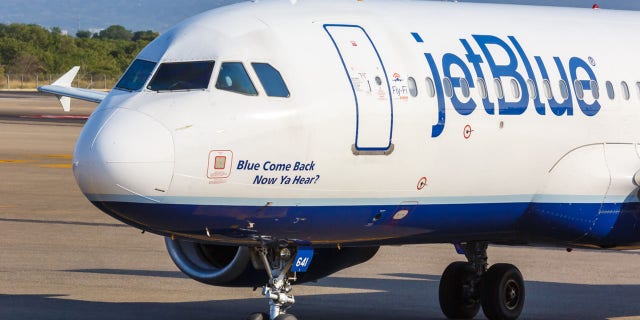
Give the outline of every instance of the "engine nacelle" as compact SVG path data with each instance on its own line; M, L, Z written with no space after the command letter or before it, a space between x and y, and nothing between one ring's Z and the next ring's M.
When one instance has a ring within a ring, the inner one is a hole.
M183 240L173 239L166 237L165 242L169 254L176 266L184 273L193 279L206 284L221 286L262 286L267 280L267 276L264 270L256 270L251 262L251 249L247 247L237 247L213 245L194 242Z
M240 286L255 287L263 286L267 281L267 275L259 263L252 263L253 250L248 247L236 247L206 244L178 239L165 238L166 246L170 256L179 269L194 280L211 285L236 287ZM379 247L349 247L340 249L319 248L314 250L314 256L307 272L298 274L298 283L314 281L346 268L368 261L375 255ZM254 257L253 261L260 261Z

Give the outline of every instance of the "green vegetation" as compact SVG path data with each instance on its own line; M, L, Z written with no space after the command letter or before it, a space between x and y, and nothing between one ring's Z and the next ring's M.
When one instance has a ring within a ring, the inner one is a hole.
M75 65L81 66L82 73L97 76L115 78L119 77L137 54L143 48L159 34L152 31L141 31L133 32L121 26L115 25L103 30L96 34L83 30L79 31L75 37L62 34L60 28L53 28L49 30L37 25L13 24L0 24L0 74L18 75L51 74L62 74Z

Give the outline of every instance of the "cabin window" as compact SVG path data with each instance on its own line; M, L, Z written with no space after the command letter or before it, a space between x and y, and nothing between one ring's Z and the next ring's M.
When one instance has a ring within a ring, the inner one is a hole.
M504 97L504 92L501 80L499 78L495 78L494 81L496 93L498 99L503 99Z
M551 87L550 81L548 79L544 79L543 82L544 89L545 91L545 95L547 99L548 100L549 100L553 97L553 93Z
M476 82L477 82L477 86L479 91L479 94L482 99L486 99L488 95L486 83L484 79L482 78L478 78Z
M175 62L161 64L146 89L157 91L197 90L208 88L214 64L214 61L197 61L193 62Z
M636 86L638 93L639 97L640 95L640 82L636 82Z
M584 89L581 81L579 80L575 80L574 83L574 88L576 95L576 96L579 100L583 100L584 98Z
M610 81L606 81L606 86L607 94L609 98L609 99L613 100L615 98L615 94L612 82Z
M435 87L433 79L429 77L428 77L425 79L426 83L427 93L429 97L434 97L435 95ZM639 84L639 89L640 87L640 82Z
M527 86L530 94L530 98L533 100L537 98L537 92L536 88L535 83L532 79L528 79L527 82Z
M622 89L623 97L625 100L629 100L630 98L630 93L629 88L627 82L623 81L622 80L621 85Z
M559 80L559 86L562 99L566 101L569 97L569 91L567 83L563 80Z
M215 87L218 89L242 94L256 96L257 92L244 66L241 62L226 62L222 63Z
M444 89L445 95L448 99L449 98L453 97L453 87L450 79L445 77L443 80Z
M408 85L409 94L413 97L415 97L418 95L418 91L415 79L413 77L409 77L407 81Z
M462 91L462 94L464 98L468 98L470 95L470 87L468 81L464 78L460 78L460 87Z
M593 94L594 99L596 99L596 100L600 98L600 94L598 82L594 80L591 80L590 82L592 94Z
M512 90L512 93L515 99L520 99L521 95L521 92L519 84L517 80L512 78L510 81L511 86Z
M115 88L130 91L137 91L143 88L144 85L149 78L152 72L156 65L156 63L144 60L137 59L133 61L133 62L116 85Z
M265 63L252 63L252 67L253 67L262 85L265 90L267 95L273 97L283 97L285 98L290 96L290 93L279 71L269 64Z

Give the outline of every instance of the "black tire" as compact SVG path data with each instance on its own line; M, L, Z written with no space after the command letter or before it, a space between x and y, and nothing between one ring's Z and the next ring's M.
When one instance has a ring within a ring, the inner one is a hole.
M514 320L518 318L523 310L525 298L525 288L523 278L519 270L514 266L510 264L495 264L484 274L480 286L481 302L484 314L489 320Z
M247 320L269 320L270 318L270 316L265 313L251 313L247 318Z
M294 315L290 314L281 314L274 319L277 320L297 320L297 319Z
M444 270L439 286L439 301L441 309L445 316L450 319L471 319L477 315L481 304L467 292L470 289L465 287L473 284L474 271L470 263L464 262L453 262Z

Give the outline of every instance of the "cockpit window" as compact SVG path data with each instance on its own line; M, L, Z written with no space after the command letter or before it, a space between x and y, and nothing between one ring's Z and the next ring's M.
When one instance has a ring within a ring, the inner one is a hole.
M116 85L115 87L119 89L131 91L136 91L141 89L150 76L152 72L156 65L156 63L144 60L136 59L131 65Z
M194 62L179 62L165 63L161 64L156 73L147 87L147 89L155 91L199 90L208 88L215 61L196 61Z
M242 63L238 62L226 62L222 63L216 85L217 89L239 93L249 95L257 95L257 92L247 72Z
M268 96L277 97L289 97L290 95L289 91L279 71L277 70L269 64L265 63L251 63L257 75Z

